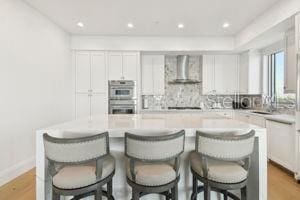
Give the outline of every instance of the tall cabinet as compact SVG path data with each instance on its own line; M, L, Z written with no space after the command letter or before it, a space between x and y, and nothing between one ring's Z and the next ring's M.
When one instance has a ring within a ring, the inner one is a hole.
M106 52L87 51L82 52L76 52L75 55L75 114L76 118L91 116L98 114L104 114L108 112L107 97L108 92L107 87L108 82L107 79L107 73Z
M238 89L238 55L203 55L203 78L202 76L203 83L203 94L212 94L210 93L219 94L234 94Z
M164 95L165 91L165 59L164 55L143 55L142 58L142 95Z

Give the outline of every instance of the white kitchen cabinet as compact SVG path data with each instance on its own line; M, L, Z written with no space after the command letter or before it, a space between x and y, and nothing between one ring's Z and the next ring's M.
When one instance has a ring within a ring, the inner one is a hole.
M105 53L103 52L92 52L91 55L91 92L96 93L106 93L108 89L107 73L106 66L106 60Z
M90 111L91 113L90 106L90 97L88 93L77 93L76 96L75 103L76 108L75 112L76 118L81 118L85 117L90 116Z
M297 74L296 65L296 57L295 38L295 31L293 30L289 30L285 35L285 79L284 92L287 93L294 93L296 90L296 72Z
M139 53L135 52L109 52L108 55L108 79L111 80L137 80L138 76L139 57Z
M268 158L284 167L293 172L295 172L296 156L296 134L294 125L270 120L266 120L267 135L268 143Z
M213 93L215 89L214 80L214 73L215 69L214 64L214 60L215 60L213 55L204 55L203 58L203 69L202 86L202 90L203 94L208 94Z
M259 51L255 50L250 50L240 55L239 62L239 70L238 77L239 77L238 81L239 89L238 88L239 93L246 94L261 94L261 54Z
M216 93L221 94L233 94L237 92L238 86L238 78L237 80L238 74L238 59L237 55L217 55L219 56L215 56L215 87Z
M76 92L79 93L85 93L90 92L103 93L107 92L107 82L106 61L106 57L104 52L77 52L76 55L76 73L75 71L76 76L75 80L76 84Z
M165 81L165 62L164 55L144 55L142 58L142 94L145 95L164 95Z
M138 67L139 61L138 63L139 58L138 53L123 53L123 76L125 80L137 80Z
M76 54L76 92L89 92L90 88L90 53L86 52L79 52L77 53Z
M92 117L98 114L107 114L108 112L108 104L107 95L102 93L80 93L76 94L76 118Z
M203 94L213 93L220 94L233 94L237 91L238 85L238 79L237 81L238 73L238 55L203 55Z
M123 59L122 52L109 52L108 55L108 62L109 78L107 79L112 80L118 80L123 79Z
M296 47L296 51L299 55L300 53L300 14L297 14L295 18L295 31Z
M75 65L75 114L76 118L91 116L95 114L102 114L107 113L108 107L107 97L108 91L107 69L106 58L107 53L99 51L83 51L75 53L76 60Z

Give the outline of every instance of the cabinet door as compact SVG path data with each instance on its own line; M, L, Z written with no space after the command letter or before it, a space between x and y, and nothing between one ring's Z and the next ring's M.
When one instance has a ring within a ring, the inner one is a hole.
M210 55L204 55L203 58L203 68L202 85L203 89L202 87L203 94L207 94L212 93L215 88L214 83L214 68L215 70L214 63L214 56Z
M249 52L248 77L249 75L248 82L248 94L261 94L261 55L260 51L256 50L250 50Z
M90 98L89 94L85 93L77 93L75 103L76 101L76 106L75 110L76 118L79 118L86 117L90 116Z
M225 78L228 78L224 76L225 72L224 66L225 56L223 55L216 55L215 57L215 61L214 80L215 90L217 94L225 94L225 89L226 91L225 84Z
M153 94L156 95L164 95L165 93L165 60L163 55L158 55L153 57Z
M153 95L153 56L151 55L144 55L142 58L142 95Z
M237 92L238 88L238 59L236 55L224 55L222 61L223 59L223 67L222 65L223 71L223 90L225 93L226 94L233 94Z
M106 66L105 53L103 52L98 52L94 53L91 53L91 92L98 93L106 93L107 91L107 75Z
M300 53L300 14L297 14L295 20L295 25L296 35L295 33L296 37L295 37L296 39L296 44L295 42L296 48L296 50L299 55Z
M138 53L123 53L123 73L124 79L129 80L137 80L137 76L138 62Z
M249 57L247 52L240 55L239 64L239 82L238 87L239 85L239 89L238 91L243 94L247 94L248 92L248 69Z
M80 52L76 53L76 92L88 92L90 89L90 54L88 53L83 52Z
M287 93L292 93L296 91L296 60L295 41L295 35L294 31L291 31L287 33L285 37L285 81L284 92Z
M267 120L266 123L267 132L268 136L268 155L269 159L275 162L292 171L294 171L295 167L295 135L296 135L293 129L294 129L292 125L273 121Z
M108 112L108 98L106 94L92 94L91 99L91 115L92 117L99 114L107 114Z
M123 76L122 57L122 53L120 52L111 52L109 53L108 54L108 74L109 80L121 80Z

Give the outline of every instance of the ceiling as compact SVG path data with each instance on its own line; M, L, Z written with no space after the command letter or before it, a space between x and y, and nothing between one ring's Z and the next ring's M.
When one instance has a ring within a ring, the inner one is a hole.
M72 34L91 35L145 36L231 36L236 34L245 27L252 21L279 0L146 0L50 0L23 0L38 10L68 32ZM229 21L230 27L226 29L222 28L222 24ZM177 28L178 23L183 23L185 27L182 30ZM76 25L79 21L85 25L82 29ZM135 27L131 29L126 26L130 21Z

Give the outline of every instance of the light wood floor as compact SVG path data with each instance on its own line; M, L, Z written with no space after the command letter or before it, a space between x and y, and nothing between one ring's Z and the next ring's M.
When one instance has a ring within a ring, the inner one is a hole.
M268 200L300 200L300 184L298 184L294 181L293 177L273 164L268 164ZM33 169L28 172L24 174L12 181L1 187L0 188L0 200L35 200L35 169Z

